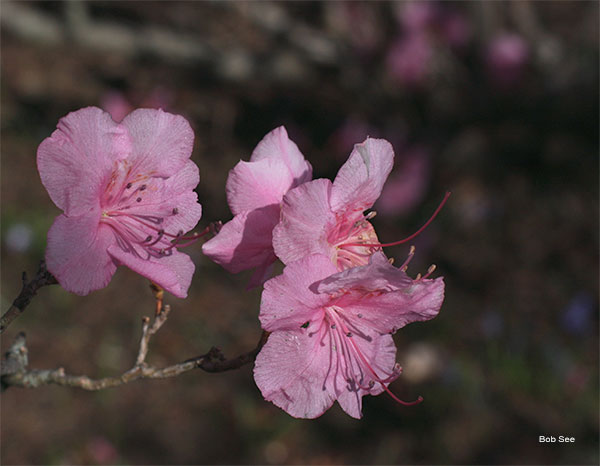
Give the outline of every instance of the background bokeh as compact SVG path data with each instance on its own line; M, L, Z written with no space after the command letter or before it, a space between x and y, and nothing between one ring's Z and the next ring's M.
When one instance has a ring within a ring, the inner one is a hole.
M212 221L230 219L224 188L228 171L240 159L247 159L259 139L282 123L313 166L316 177L333 177L354 145L369 135L390 139L396 150L396 165L376 209L375 226L382 241L397 240L415 231L431 214L447 189L454 193L436 221L414 241L418 251L409 271L415 274L435 262L446 281L446 301L435 320L410 325L395 335L404 375L391 385L394 392L408 401L421 394L426 401L417 407L400 407L385 395L365 398L363 421L351 420L337 405L315 421L296 420L263 399L253 382L251 365L223 375L194 372L163 381L144 381L96 393L51 386L31 390L11 388L1 395L1 464L426 464L598 464L598 2L285 2L1 2L2 310L6 310L20 289L21 271L33 274L44 253L46 233L58 211L40 183L35 164L36 148L67 112L91 105L101 106L119 118L135 107L159 107L186 116L197 134L193 158L202 171L198 192L204 211L200 229ZM56 286L45 288L1 338L4 352L18 331L27 332L31 368L64 367L70 373L98 377L125 372L135 359L142 315L152 315L154 302L145 279L121 268L107 288L85 297L74 296ZM261 290L244 291L249 275L231 276L202 256L199 244L187 248L198 268L187 300L167 299L174 309L168 322L152 341L149 362L165 366L205 352L216 344L230 357L254 347L260 333L257 315ZM576 444L539 444L539 435L575 436ZM388 255L403 259L409 245L388 249Z

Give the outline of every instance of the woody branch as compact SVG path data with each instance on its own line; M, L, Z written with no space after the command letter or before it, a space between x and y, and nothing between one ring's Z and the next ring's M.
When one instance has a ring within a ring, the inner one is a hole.
M149 317L142 318L142 332L136 361L132 368L117 376L94 379L84 375L68 375L63 368L39 370L28 369L28 351L24 332L19 333L6 354L2 363L1 372L2 390L12 386L31 388L52 384L80 388L85 390L94 391L123 385L139 379L158 379L174 377L194 369L199 369L209 372L222 372L239 368L253 361L266 341L268 334L263 332L255 348L232 359L227 359L218 347L212 347L207 353L170 366L160 368L147 364L145 360L148 352L149 342L167 320L170 309L169 305L162 305L162 296L155 292L157 300L157 311L151 325Z

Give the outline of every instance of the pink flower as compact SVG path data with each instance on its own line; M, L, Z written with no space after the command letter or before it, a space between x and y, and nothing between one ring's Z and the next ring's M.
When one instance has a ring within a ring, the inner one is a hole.
M379 243L374 229L363 212L371 207L380 195L384 184L393 166L394 153L390 143L382 139L367 138L363 143L356 145L349 158L339 171L333 183L327 179L319 179L308 182L288 192L283 199L280 222L275 228L273 234L273 244L275 253L286 265L310 254L321 254L329 258L341 270L354 266L367 264L369 258L376 248L371 245ZM369 246L360 246L361 242Z
M444 295L443 278L411 280L403 271L392 266L379 251L372 256L368 265L351 268L339 273L327 256L310 255L288 265L282 274L266 282L262 297L260 317L263 328L272 333L257 358L254 372L255 380L264 397L293 416L301 418L314 418L320 416L337 400L344 411L354 418L361 418L362 395L379 395L385 390L397 401L401 403L388 389L389 383L399 376L401 369L395 360L396 349L391 335L410 322L429 320L438 314Z
M140 109L129 114L120 124L113 121L109 114L97 108L89 107L70 113L59 121L56 131L39 145L37 163L42 182L54 203L63 210L49 230L46 260L48 269L66 290L83 295L107 285L118 266L122 264L153 281L176 296L186 297L195 266L189 257L175 248L188 239L182 234L195 227L201 216L201 207L193 190L199 180L198 168L190 159L193 146L193 132L185 118L158 110Z
M290 140L283 126L268 133L254 150L249 162L241 161L230 171L226 187L228 202L234 218L223 226L218 235L203 245L203 253L230 272L235 273L250 269L256 269L251 279L249 287L259 286L270 276L273 264L277 259L273 251L272 240L272 232L280 217L280 204L284 194L312 178L312 167L304 158L295 143Z

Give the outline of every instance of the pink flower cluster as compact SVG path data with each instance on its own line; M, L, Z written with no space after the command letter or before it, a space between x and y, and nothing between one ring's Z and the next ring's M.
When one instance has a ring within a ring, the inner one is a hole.
M407 323L431 319L438 314L444 295L443 278L429 279L432 267L425 276L412 279L405 273L415 249L398 269L386 258L371 221L375 212L365 214L379 197L395 160L392 147L386 140L369 138L355 147L333 182L327 179L312 180L312 168L282 126L267 134L254 150L249 162L241 161L231 170L227 183L227 200L234 216L203 248L203 253L232 273L253 269L250 287L264 284L259 317L263 328L271 335L256 360L254 378L264 397L297 418L318 418L336 401L351 416L361 418L362 396L385 392L404 405L387 387L401 372L392 335ZM195 241L200 235L184 236L200 221L201 207L193 190L200 180L197 166L190 160L194 135L186 119L158 110L143 109L132 112L119 123L101 109L90 107L71 113L59 121L57 130L38 147L37 161L41 180L55 204L63 211L49 230L46 256L47 268L66 290L83 295L107 285L119 264L126 266L179 297L186 297L194 271L194 263L177 248ZM286 264L282 274L270 279L277 258Z
M438 314L444 295L443 278L429 279L429 273L413 281L405 272L414 250L400 268L394 267L381 251L382 246L370 221L374 214L365 214L379 197L393 165L394 154L391 146L386 140L369 138L356 146L332 183L329 179L311 180L311 167L282 127L268 134L258 145L249 162L241 162L231 171L227 185L228 201L235 217L225 225L218 235L203 245L203 253L232 272L255 269L250 285L256 286L269 278L272 264L279 258L286 266L282 274L266 281L261 302L260 319L263 329L272 333L257 358L254 373L256 382L264 397L297 418L315 418L324 413L336 400L349 415L360 419L363 395L387 392L397 401L404 404L390 392L388 386L402 371L395 359L396 349L391 335L409 322L429 320Z

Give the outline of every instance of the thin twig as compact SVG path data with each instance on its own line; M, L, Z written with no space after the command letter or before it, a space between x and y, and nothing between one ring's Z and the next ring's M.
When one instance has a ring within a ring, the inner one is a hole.
M66 374L63 368L44 370L27 370L27 348L25 342L25 335L21 332L6 354L2 366L2 389L12 386L32 388L50 384L80 388L85 390L94 391L126 384L139 379L156 379L174 377L197 368L209 372L222 372L239 368L253 361L268 338L268 332L263 332L259 341L255 348L232 359L226 359L220 350L214 347L207 353L164 368L157 368L149 365L145 362L150 338L157 332L167 319L169 311L169 306L165 304L150 326L150 319L144 317L140 343L136 362L132 368L121 375L99 379L93 379L84 375L77 376Z
M28 282L26 273L24 271L22 276L23 286L21 292L13 302L10 308L4 314L0 320L0 334L4 332L14 319L20 315L26 308L37 291L41 287L58 283L54 276L48 272L44 261L41 261L36 275L32 280Z

